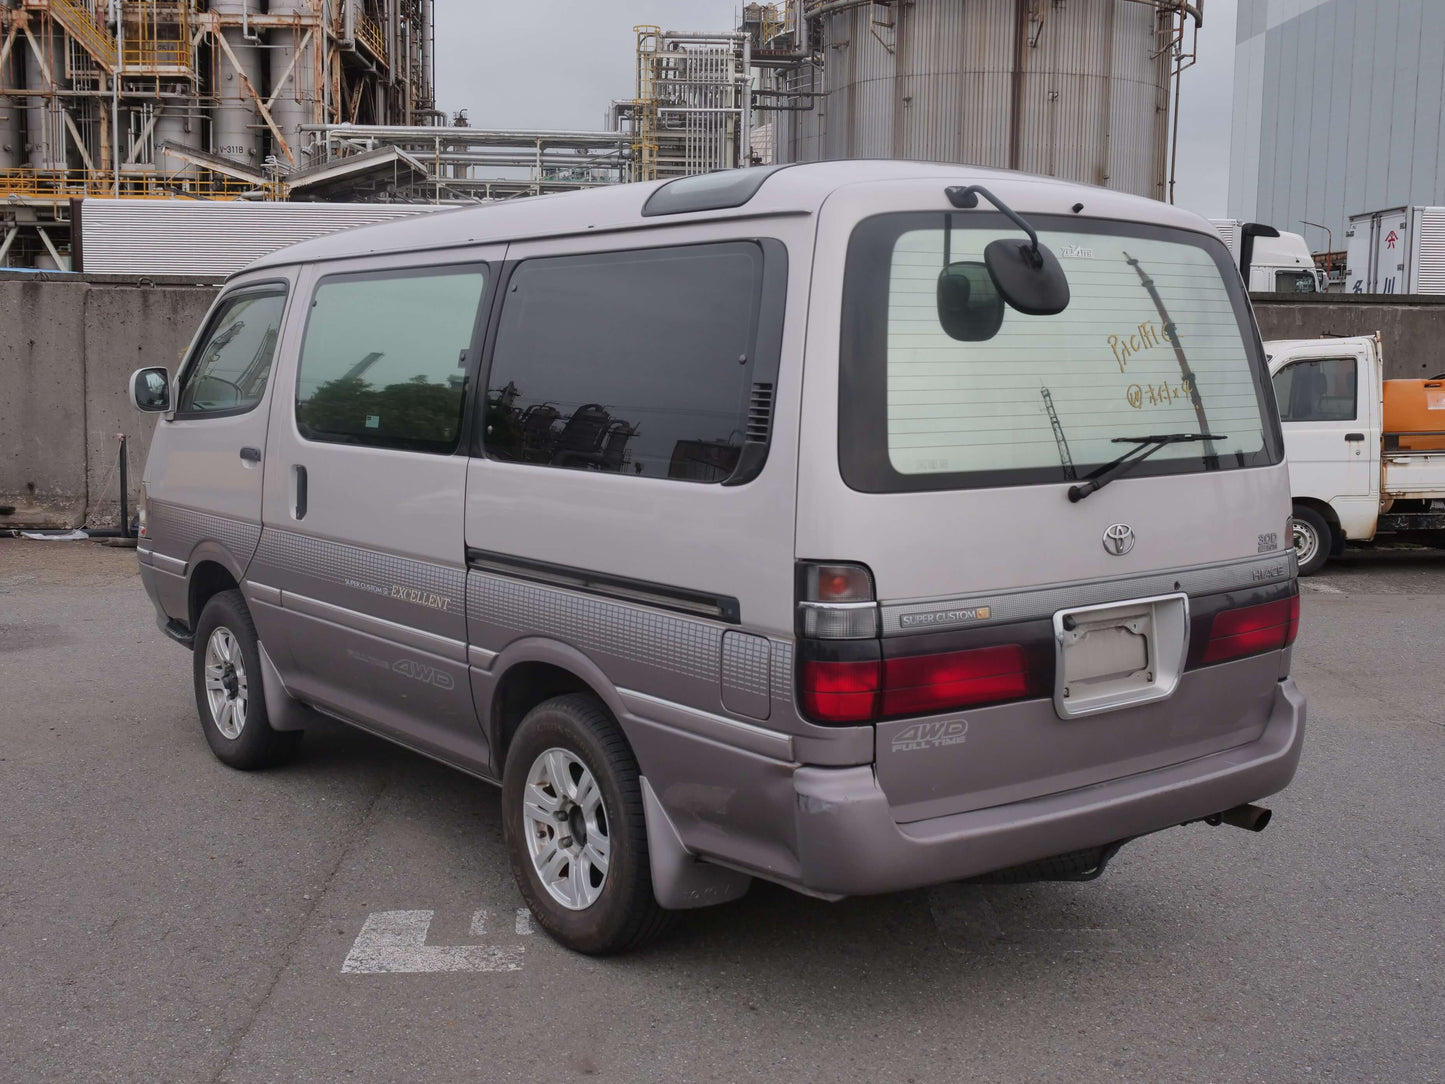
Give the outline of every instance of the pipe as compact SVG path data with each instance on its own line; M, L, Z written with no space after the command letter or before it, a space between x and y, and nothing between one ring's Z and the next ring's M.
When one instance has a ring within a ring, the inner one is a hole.
M124 63L124 19L121 4L117 3L115 7L116 37L116 67L111 73L112 91L112 140L113 198L120 199L121 160L119 154L120 139L119 128L119 91Z
M1217 814L1204 818L1206 823L1213 825L1225 824L1255 832L1262 832L1273 817L1270 809L1252 804L1243 804Z
M1016 0L1016 13L1013 49L1013 68L1010 79L1010 102L1008 160L1008 169L1020 170L1021 153L1020 146L1022 119L1025 43L1028 31L1028 0Z
M119 493L120 527L123 537L132 537L129 522L128 485L128 441L125 434L119 434Z
M834 0L830 3L826 3L819 7L804 13L805 19L817 18L853 8L861 7L871 4L874 0Z

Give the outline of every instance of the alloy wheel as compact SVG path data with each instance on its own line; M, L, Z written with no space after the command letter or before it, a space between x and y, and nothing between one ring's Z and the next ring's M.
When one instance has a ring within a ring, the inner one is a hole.
M213 631L207 642L205 657L205 687L212 720L223 737L233 741L239 738L246 723L248 699L248 684L244 660L239 642L228 628L220 626Z
M606 882L610 859L609 822L599 785L588 767L569 750L554 747L539 753L528 772L523 797L523 817L527 850L540 882L552 898L569 910L583 910L596 902Z

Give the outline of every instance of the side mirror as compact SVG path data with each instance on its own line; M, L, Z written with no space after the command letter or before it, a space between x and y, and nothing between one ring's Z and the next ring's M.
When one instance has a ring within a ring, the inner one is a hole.
M1026 315L1049 316L1062 312L1070 302L1070 290L1067 278L1057 258L1046 245L1012 239L1001 239L991 242L985 249L985 264L998 292L1013 308Z
M165 368L156 367L139 369L131 375L129 389L130 397L134 407L141 412L168 412L171 408L169 375Z
M984 264L976 262L955 262L945 266L937 281L937 312L942 329L953 339L968 342L986 341L994 337L1000 329L1004 313L1004 303Z

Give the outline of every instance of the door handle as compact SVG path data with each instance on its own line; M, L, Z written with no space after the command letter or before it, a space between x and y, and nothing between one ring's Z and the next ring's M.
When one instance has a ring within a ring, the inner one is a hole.
M1346 433L1344 439L1348 442L1361 441L1365 440L1365 435L1362 433L1353 432L1351 433Z
M295 519L300 520L305 518L307 512L308 498L308 481L306 468L302 465L295 465L293 469L295 481Z
M262 454L260 450L254 447L247 446L241 448L239 453L241 460L252 463L260 463L262 458Z

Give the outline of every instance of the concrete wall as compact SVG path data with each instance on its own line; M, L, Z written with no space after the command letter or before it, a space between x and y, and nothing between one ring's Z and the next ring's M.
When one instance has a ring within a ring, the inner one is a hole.
M135 499L155 417L138 414L130 407L125 386L131 371L150 364L174 369L217 291L216 285L107 276L38 276L0 273L0 526L61 527L115 525L118 517L118 457L120 432L128 436L131 500Z
M39 276L0 272L0 526L61 527L115 525L118 513L118 433L129 437L131 497L134 501L155 420L130 407L125 386L131 371L147 365L162 365L174 370L217 291L215 284L105 276ZM1388 377L1431 377L1445 371L1445 297L1261 294L1252 299L1264 339L1382 333Z
M1265 340L1364 335L1381 332L1387 379L1433 377L1445 372L1445 297L1420 295L1361 295L1332 293L1319 295L1257 294L1251 297L1262 336Z

